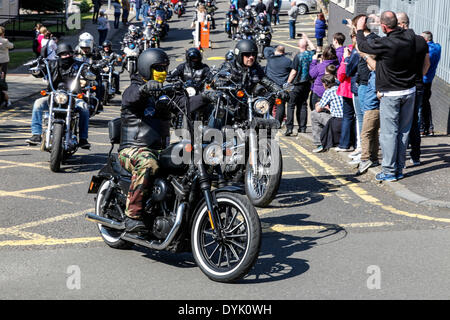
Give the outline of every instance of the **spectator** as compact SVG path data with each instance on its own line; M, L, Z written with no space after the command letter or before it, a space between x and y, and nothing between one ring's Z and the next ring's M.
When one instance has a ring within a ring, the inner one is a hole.
M295 39L296 26L295 26L299 10L297 6L295 1L292 1L290 10L288 11L289 21L289 27L290 39Z
M208 21L207 20L207 14L206 9L204 5L199 5L197 10L194 13L193 21L191 25L191 28L195 28L195 23L197 22L199 23Z
M130 8L130 4L129 0L122 0L122 23L127 26L128 24L128 19Z
M97 24L99 15L100 9L102 5L102 0L92 0L93 6L94 4L93 15L92 22L93 24Z
M237 5L238 10L241 9L241 10L245 10L245 8L247 5L247 0L238 0L238 7Z
M292 62L291 69L287 82L292 83L294 87L290 94L290 98L288 106L285 137L292 135L294 124L294 111L296 108L296 116L299 127L297 132L306 132L307 118L307 102L311 87L310 64L311 66L312 59L316 52L315 47L305 33L298 43L299 53L294 58Z
M370 71L369 79L365 96L365 103L364 110L365 108L361 137L361 154L358 172L359 174L363 174L371 167L379 165L378 159L379 145L380 114L379 113L380 102L377 96L376 83L376 75L375 71L376 67L376 63L375 56L361 53L361 58L366 61Z
M142 6L142 0L135 0L134 4L136 13L136 21L140 21L140 15L142 14L141 10Z
M313 143L318 147L312 151L315 153L323 152L333 147L339 142L341 125L343 114L343 98L337 94L336 78L331 75L325 75L320 79L323 85L326 90L325 91L322 99L316 104L315 109L311 114Z
M269 0L267 6L267 11L266 16L267 14L267 20L270 25L274 19L273 10L274 12L274 0Z
M34 34L34 37L32 47L33 52L37 55L35 56L39 56L38 47L39 46L38 41L38 37L40 34L40 29L43 25L41 23L37 23L34 28L33 30Z
M45 35L47 32L48 31L46 27L42 26L39 30L39 34L37 38L38 45L37 50L37 51L40 56L41 52L42 44L42 40L43 40Z
M272 47L267 47L264 52L267 63L265 69L266 76L277 84L281 87L288 81L288 78L291 71L291 66L292 62L285 54L285 47L279 44L273 52L269 49ZM280 125L282 124L285 112L285 103L283 100L283 104L276 106L276 114L275 118L279 121Z
M99 42L99 46L101 46L106 39L107 37L108 32L110 28L110 25L107 16L103 10L100 12L100 16L98 19L98 24Z
M416 41L414 32L410 30L405 30L399 27L396 15L391 11L384 11L380 18L381 29L388 36L368 41L364 35L364 31L366 27L366 17L361 17L357 23L357 43L360 51L377 56L376 79L376 87L380 95L380 143L382 150L382 171L376 175L376 181L396 181L403 178L403 170L405 166L406 151L409 133L412 123L415 99L416 55L415 45Z
M4 39L5 33L5 28L0 25L0 87L1 101L2 101L0 106L5 107L10 105L8 96L6 92L8 89L6 82L6 77L8 69L8 64L10 60L9 55L9 50L15 46L5 38Z
M335 151L340 152L346 152L351 151L351 146L354 146L355 142L354 135L355 137L355 111L353 103L353 94L351 90L351 77L347 76L346 71L346 63L344 62L339 68L337 73L339 82L340 82L337 92L337 94L343 97L343 115L340 140L339 146L335 148ZM344 49L344 60L350 57L353 48L353 44ZM355 38L352 39L356 40Z
M433 42L433 35L430 31L426 31L422 33L422 35L428 44L429 50L430 62L430 66L427 74L423 77L424 87L424 91L423 102L421 110L419 110L420 133L422 136L429 135L434 135L434 128L432 120L432 112L431 107L430 100L432 93L431 89L432 85L441 56L441 45L437 43Z
M338 65L335 49L329 45L324 48L323 54L317 52L314 56L312 61L310 65L309 73L311 78L314 82L312 86L312 92L310 104L311 111L322 96L325 90L321 82L321 78L325 75L325 71L328 65L333 64L336 66Z
M256 14L265 13L267 9L265 3L264 5L263 0L259 0L258 4L256 5L255 10L258 13Z
M417 65L416 74L416 91L414 109L413 119L409 137L409 143L411 146L410 158L411 165L420 165L421 145L421 139L419 127L419 111L422 107L424 92L423 76L427 74L430 64L429 48L424 38L420 35L416 35L416 67ZM409 18L406 13L401 12L397 13L398 25L405 30L409 29Z
M315 21L315 37L317 41L317 50L318 52L322 52L323 44L323 39L324 37L325 39L327 26L324 14L323 13L319 13Z
M274 25L278 25L280 24L279 15L281 7L282 1L283 0L274 0L274 9L272 13L273 17L274 15L273 23Z
M333 47L335 48L338 61L339 64L341 64L344 52L344 43L346 39L345 35L341 33L335 33L333 37Z
M348 61L346 69L346 74L352 78L352 90L354 98L353 101L357 124L357 149L348 156L356 160L361 157L361 135L363 123L363 119L365 110L365 94L367 89L369 77L371 72L369 69L365 60L361 58L359 52L355 46ZM366 24L366 29L364 30L364 34L367 39L372 39L379 38L379 36L369 30ZM353 19L351 24L352 28L352 34L356 34L356 25L359 18L366 15L358 15Z
M41 42L42 46L41 53L42 56L50 60L56 60L57 58L56 50L57 48L57 44L54 37L53 36L50 31L47 31L47 32Z
M114 18L115 16L114 24L114 28L117 29L118 29L120 21L121 11L122 7L120 3L117 0L113 2L114 12Z

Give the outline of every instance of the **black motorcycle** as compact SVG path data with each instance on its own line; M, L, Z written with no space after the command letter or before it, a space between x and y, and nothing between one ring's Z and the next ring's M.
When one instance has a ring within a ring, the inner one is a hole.
M152 193L145 205L144 221L147 226L146 232L132 233L125 232L124 212L131 175L120 166L117 155L111 153L115 144L120 142L120 118L109 122L111 149L106 166L90 182L89 193L97 194L95 201L95 213L86 214L86 219L97 223L99 231L106 244L113 248L129 248L134 244L157 250L165 250L175 252L191 251L198 266L212 280L222 282L232 282L244 277L254 265L258 256L261 242L261 227L258 215L255 209L243 194L243 190L236 187L227 187L211 190L209 171L216 165L221 154L221 145L195 140L192 121L188 122L190 139L171 144L168 148L159 153L159 162L160 168L154 180ZM170 85L162 88L165 92L175 90L182 91L187 98L187 92L179 85ZM161 96L157 103L170 105L172 100L168 96ZM181 107L175 107L189 119L189 115Z

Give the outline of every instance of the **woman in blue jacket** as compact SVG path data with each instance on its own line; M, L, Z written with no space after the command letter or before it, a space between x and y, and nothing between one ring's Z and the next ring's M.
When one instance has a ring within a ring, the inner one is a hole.
M316 20L315 21L315 37L317 41L317 50L318 52L322 52L323 43L323 39L324 37L325 39L327 26L324 14L323 13L319 13Z

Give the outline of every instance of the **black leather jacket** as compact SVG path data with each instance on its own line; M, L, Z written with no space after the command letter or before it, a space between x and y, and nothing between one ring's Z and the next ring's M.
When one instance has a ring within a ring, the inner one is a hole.
M267 90L271 92L280 91L282 88L275 83L266 76L263 68L256 62L249 68L245 68L240 65L234 58L233 60L225 62L221 66L219 71L225 71L231 73L231 80L236 83L242 85L245 90L250 93L254 91L257 87L257 85L261 85ZM216 83L216 85L224 85L223 81L222 83Z
M53 88L57 89L60 83L64 83L65 87L69 89L71 82L76 76L82 64L82 62L75 60L67 66L63 65L60 58L56 60L49 61L49 66L52 82ZM39 78L43 77L46 72L45 66L42 72L38 74L34 74L35 77ZM49 83L48 90L52 89L51 88Z
M170 136L170 113L165 110L157 110L155 103L158 97L150 97L142 94L140 88L146 83L138 73L131 76L131 84L124 92L122 96L121 121L121 138L119 150L131 147L146 147L157 150L165 148L168 143Z
M207 83L212 79L212 75L210 69L208 65L201 63L200 67L195 69L190 66L187 62L186 62L179 65L173 70L168 74L168 79L175 79L180 78L183 82L187 82L189 80L193 80L197 84L201 84L206 81Z

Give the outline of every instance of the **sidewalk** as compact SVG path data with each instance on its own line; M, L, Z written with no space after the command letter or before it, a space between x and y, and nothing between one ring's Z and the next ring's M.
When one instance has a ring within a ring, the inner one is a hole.
M413 166L409 161L409 150L408 148L406 167L404 171L405 178L396 182L384 182L396 195L404 199L420 205L450 209L450 136L437 134L439 135L423 137L421 144L421 165L417 166ZM381 171L381 166L371 168L364 174L373 177L373 183L380 183L375 180L375 175ZM352 160L348 156L349 152L338 152L343 161L347 163ZM312 135L309 133L301 133L300 135L312 141ZM353 166L356 176L357 172L357 167ZM327 152L335 152L337 151L331 150ZM348 166L352 167L349 163Z
M15 69L10 70L7 76L7 81L9 90L8 91L12 105L10 108L14 107L14 102L31 96L36 94L47 87L47 83L41 78L34 78L28 71L28 67L21 66ZM89 19L81 30L76 34L71 36L67 36L60 39L60 42L67 42L75 49L78 42L79 35L85 32L91 33L94 37L96 46L98 43L98 36L97 25L92 23L92 19ZM114 29L114 9L107 10L107 4L102 6L108 16L108 19L110 23L110 29L108 33L107 39L112 40L116 34L116 33L127 28L121 22L118 29ZM135 12L131 10L128 19L130 23L135 21ZM114 43L115 46L117 51L117 44Z

